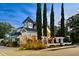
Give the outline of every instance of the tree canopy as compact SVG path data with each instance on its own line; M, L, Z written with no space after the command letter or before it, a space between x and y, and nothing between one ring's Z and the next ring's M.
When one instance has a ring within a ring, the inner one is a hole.
M79 42L79 14L77 14L73 16L68 19L67 20L67 27L71 28L70 29L70 35L74 43L75 42Z
M0 38L4 38L5 34L9 33L11 30L12 26L8 23L4 22L0 22Z

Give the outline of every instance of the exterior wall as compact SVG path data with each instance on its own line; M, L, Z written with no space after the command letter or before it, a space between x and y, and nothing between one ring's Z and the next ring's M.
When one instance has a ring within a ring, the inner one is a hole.
M24 27L28 27L27 22L25 22L23 26Z
M27 34L26 35L30 37L31 36L37 36L37 32L29 31L23 33Z
M16 41L16 36L11 36L11 41Z

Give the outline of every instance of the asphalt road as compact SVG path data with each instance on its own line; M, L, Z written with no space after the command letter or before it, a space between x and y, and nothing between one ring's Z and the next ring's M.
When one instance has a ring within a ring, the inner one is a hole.
M0 56L79 56L79 46L71 46L61 47L49 48L41 50L18 50L17 48L9 47L0 46Z

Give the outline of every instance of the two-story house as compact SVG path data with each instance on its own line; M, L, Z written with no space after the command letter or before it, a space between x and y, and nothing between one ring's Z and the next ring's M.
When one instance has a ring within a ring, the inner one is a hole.
M16 40L19 35L25 34L29 37L31 38L31 36L35 35L33 36L37 36L37 32L36 23L29 17L27 17L23 22L23 26L16 29L12 29L12 31L10 33L6 34L6 38L9 38L9 40L14 41Z
M23 24L24 25L18 28L14 30L16 31L13 31L12 35L10 35L10 37L13 41L17 39L20 35L25 34L27 37L32 38L32 36L36 36L37 38L37 27L36 22L35 22L29 17L28 17L22 22ZM50 37L50 31L48 26L47 29L47 34L48 32L47 36Z
M21 33L26 33L28 37L29 36L33 36L33 35L37 36L37 31L36 24L30 17L26 17L28 18L23 21L23 26L21 30Z

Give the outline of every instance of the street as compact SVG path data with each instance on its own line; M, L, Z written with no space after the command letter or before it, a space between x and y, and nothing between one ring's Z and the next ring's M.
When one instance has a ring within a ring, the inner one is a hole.
M0 46L0 56L79 56L79 46L69 46L63 47L65 46L62 47L50 48L39 50L18 50L18 48L10 47L6 47Z

